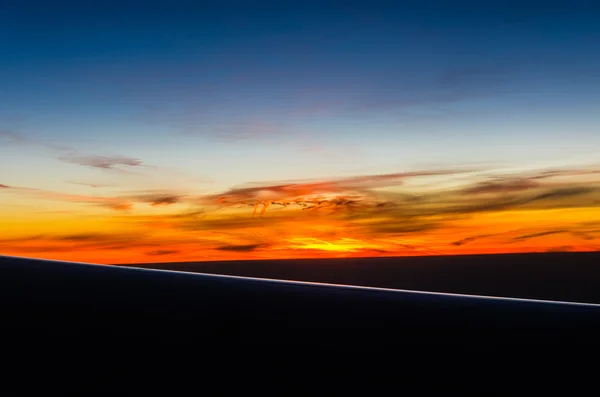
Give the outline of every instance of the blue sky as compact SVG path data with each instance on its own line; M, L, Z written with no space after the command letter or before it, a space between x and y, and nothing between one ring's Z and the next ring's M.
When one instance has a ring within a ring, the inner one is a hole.
M592 160L600 148L600 7L593 2L575 1L541 5L537 2L380 2L376 1L264 2L196 2L102 2L90 7L81 2L11 1L0 14L0 128L0 177L9 184L74 191L81 188L68 182L75 180L90 183L114 181L141 187L190 187L205 190L221 190L245 182L392 172L441 164L452 166L496 162L518 167L555 161L572 162ZM59 160L65 153L56 145L89 156L127 156L152 167L146 179L111 173ZM16 144L15 133L24 140Z

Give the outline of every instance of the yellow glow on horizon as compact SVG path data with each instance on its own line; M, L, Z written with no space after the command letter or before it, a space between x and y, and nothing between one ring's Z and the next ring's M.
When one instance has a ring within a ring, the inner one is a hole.
M357 239L347 238L343 238L330 241L322 240L315 238L306 237L304 238L294 238L287 240L290 243L288 248L295 249L305 249L340 252L354 252L368 248L373 248L373 246Z

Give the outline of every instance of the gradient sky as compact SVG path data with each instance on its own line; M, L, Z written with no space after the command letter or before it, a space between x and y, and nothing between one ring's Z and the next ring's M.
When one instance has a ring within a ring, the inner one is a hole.
M104 1L90 6L81 1L11 1L0 7L0 253L106 263L350 255L394 255L563 250L599 250L600 222L597 167L600 162L600 5L597 1L541 2L388 1L158 2Z

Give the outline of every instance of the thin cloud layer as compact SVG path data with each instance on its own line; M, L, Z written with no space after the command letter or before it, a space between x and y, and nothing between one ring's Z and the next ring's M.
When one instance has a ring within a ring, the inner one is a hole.
M42 200L72 202L86 204L91 204L118 211L127 211L132 209L135 203L142 204L148 204L153 207L162 206L166 206L182 202L184 196L175 195L167 193L148 193L146 192L135 195L117 196L85 195L72 194L33 188L9 186L7 185L0 185L3 188L9 191L22 196L36 198Z
M43 140L19 133L10 131L0 131L0 143L17 147L23 146L39 149L60 161L67 163L85 167L99 169L114 171L122 173L131 172L130 170L136 168L145 168L156 169L156 167L144 164L141 159L119 155L111 155L85 154L70 145ZM83 183L73 182L77 185Z
M6 186L8 192L14 193L22 196L36 198L42 200L72 202L86 204L91 204L117 210L126 210L131 208L132 204L119 198L113 197L86 195L81 195L65 193L40 189L24 187Z

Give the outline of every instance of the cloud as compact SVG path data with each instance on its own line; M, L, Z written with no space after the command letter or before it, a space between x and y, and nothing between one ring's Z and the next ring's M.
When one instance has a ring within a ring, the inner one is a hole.
M10 131L0 130L0 143L8 145L9 144L25 144L31 142L24 135L14 132Z
M45 190L41 189L22 187L18 187L10 186L9 189L12 192L28 196L45 200L50 200L83 203L96 205L115 210L122 211L131 209L132 203L125 201L120 198L99 196L71 194Z
M122 156L109 156L87 155L65 155L59 157L59 160L74 164L95 168L115 170L121 170L115 167L119 166L137 167L142 165L142 161L134 158Z
M84 195L65 193L34 188L7 186L9 185L0 185L0 188L8 189L12 192L45 200L65 201L91 204L118 211L130 211L135 203L140 203L149 204L154 207L163 206L184 202L187 196L165 192L152 192L145 191L137 194L117 196Z
M298 235L326 239L333 238L331 234L365 236L376 239L399 236L403 239L449 232L455 224L469 218L476 219L480 214L521 208L529 210L578 207L591 205L590 196L599 190L595 185L574 185L549 188L545 185L538 186L531 191L521 184L504 184L491 190L508 192L501 197L491 197L478 193L464 195L464 191L476 187L481 188L482 184L472 184L462 189L443 187L444 176L471 171L457 170L440 170L333 178L317 181L253 183L227 190L221 193L183 199L197 207L196 211L177 214L162 214L133 217L123 216L123 220L150 227L169 228L185 232L211 233L223 231L236 236L236 240L246 241L254 232L264 236L257 243L220 245L217 251L249 252L265 245L276 246L280 240ZM549 230L534 230L527 233L521 232L521 236L505 231L499 233L495 230L452 240L452 234L447 235L444 245L457 247L469 244L476 240L504 235L512 241L524 241L535 233L545 233ZM431 183L427 190L420 191L412 186L410 192L378 190L387 187L401 188L408 178L431 177L443 184L437 190ZM572 226L573 235L581 239L593 239L592 226L581 228ZM164 197L180 197L168 192L148 193L146 203ZM528 176L517 174L497 182L528 180ZM144 194L125 197L137 202ZM414 244L397 242L396 247L407 246Z
M477 201L470 200L468 204L441 204L437 206L421 208L417 205L410 211L414 214L427 215L462 214L473 214L481 212L487 212L529 207L554 208L568 207L577 206L574 204L569 204L565 199L572 198L580 198L591 193L598 192L598 188L594 187L579 186L571 187L557 188L533 195L515 195L490 199L484 199Z
M574 246L569 245L565 245L563 246L553 247L546 250L546 252L552 253L554 252L558 253L559 252L571 252L576 250Z
M572 232L573 235L587 241L595 240L597 237L592 235L589 231L576 231Z
M203 100L199 103L197 98L188 98L184 101L180 96L175 102L171 101L167 104L156 104L145 106L143 112L139 117L145 122L166 125L184 135L201 135L214 142L224 142L231 143L276 137L284 132L290 133L289 126L273 117L272 109L258 110L252 114L240 114L225 106L221 106ZM232 98L234 102L240 98Z
M153 256L161 256L177 254L181 252L182 251L176 250L153 250L155 251L146 252L146 255Z
M263 205L260 214L264 214L269 206L274 205L286 206L294 205L303 209L352 207L366 201L372 201L376 200L376 194L370 189L402 185L406 179L419 177L449 175L468 172L473 170L436 170L432 171L409 172L337 178L323 181L292 182L276 184L255 184L248 187L234 188L218 194L201 197L199 202L204 204L237 205L254 205L254 215L256 215L258 205Z
M186 196L184 195L177 195L169 193L164 193L161 192L157 193L143 193L136 195L124 197L132 201L150 204L152 206L166 206L179 203L183 201Z
M57 236L53 238L60 241L68 241L79 242L99 240L103 240L108 236L97 233L80 233L78 234L67 235L61 236Z
M535 196L529 199L523 199L524 203L532 202L541 200L552 199L558 199L565 198L582 195L595 192L599 189L596 187L581 186L583 187L576 187L560 188L549 191Z
M530 177L532 179L545 179L557 177L569 177L585 175L595 175L600 174L600 170L596 169L575 169L565 170L556 169L552 170L547 170L539 172L535 175Z
M496 233L484 234L466 237L456 241L450 244L457 246L461 246L472 242L481 239L500 236L508 238L500 243L507 244L517 242L521 242L546 236L561 234L569 234L574 237L587 241L595 240L597 238L592 234L600 231L590 227L590 224L586 223L575 223L573 224L568 224L558 229L554 228L549 229L549 230L542 227L530 229L525 235L523 229L510 230L506 230L500 233Z
M570 231L566 230L548 230L550 231L546 231L529 234L516 237L512 240L517 241L521 241L544 236L562 233L567 233Z
M253 214L257 214L260 206L260 215L264 215L267 209L273 205L286 207L291 206L300 209L356 209L375 208L386 211L395 207L394 211L398 210L397 206L400 202L385 200L385 194L380 194L372 189L402 185L407 178L430 176L451 175L462 171L432 171L424 172L403 173L380 175L361 176L311 183L293 183L277 185L265 185L253 187L231 189L220 194L201 198L204 204L237 205L254 207ZM444 199L451 200L451 193L442 190L434 193L423 193L415 199L401 201L404 205L402 212L406 215L420 216L451 214L464 214L500 210L542 202L582 196L599 191L596 186L573 186L549 189L533 195L525 195L521 194L490 199L472 200L468 202L444 203ZM526 183L471 186L462 192L474 190L476 195L485 192L497 191L520 193L534 187Z
M100 250L114 250L126 248L144 248L161 246L160 244L150 239L148 234L141 232L119 233L108 233L82 232L73 234L51 234L35 235L12 238L4 238L0 239L0 249L10 249L17 247L24 252L64 252L77 251Z
M103 206L110 209L117 211L129 211L133 208L133 204L132 203L122 202L108 202L110 203L106 203L100 204Z
M460 246L473 242L477 240L492 237L496 235L492 234L481 234L483 235L478 235L464 238L459 240L452 243L451 244L455 246Z
M132 157L116 155L109 156L107 155L83 154L76 149L70 146L42 140L24 135L16 132L0 131L0 144L22 145L41 149L48 152L58 160L68 163L87 167L108 170L123 172L127 172L127 168L151 167L142 163L142 160Z
M245 229L249 228L275 226L279 222L290 218L286 216L275 216L260 218L251 218L247 216L239 217L225 216L221 218L215 218L211 219L204 216L187 216L181 217L177 214L175 215L159 215L156 220L148 219L148 223L160 222L161 220L175 228L183 230L196 231L227 230Z
M401 213L397 213L398 216L391 216L381 219L374 218L377 220L369 223L366 227L369 233L382 234L409 234L430 231L443 227L443 222L424 218L410 218L402 217Z
M552 169L532 172L527 172L520 176L500 177L487 181L480 182L462 189L461 193L470 195L485 194L500 194L520 192L528 190L547 188L564 187L569 187L565 185L573 185L575 181L573 178L579 176L591 176L600 174L600 170L594 169ZM571 178L569 180L560 182L555 179L565 177Z
M478 194L501 193L517 192L537 188L542 185L538 182L527 179L515 179L499 182L482 182L467 188L462 191L463 194Z
M221 251L240 252L250 252L258 249L265 246L262 244L250 244L246 245L229 245L217 247L216 249Z

